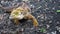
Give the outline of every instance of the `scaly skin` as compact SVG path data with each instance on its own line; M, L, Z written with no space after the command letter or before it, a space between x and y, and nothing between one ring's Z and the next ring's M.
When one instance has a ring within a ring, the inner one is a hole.
M29 11L30 9L29 8L20 6L20 7L17 8L12 11L10 16L14 17L11 19L14 19L14 22L17 26L19 23L20 18L19 20L19 18L23 16L20 16L18 19L17 16L19 16L19 13L23 14L24 17L22 18L21 19L25 18L26 19L32 20L34 26L38 26L38 23L35 17L30 14ZM15 15L16 15L16 16L15 17Z

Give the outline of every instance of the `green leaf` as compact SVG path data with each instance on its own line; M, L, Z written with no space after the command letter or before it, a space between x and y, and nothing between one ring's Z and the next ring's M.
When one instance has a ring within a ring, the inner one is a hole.
M41 28L40 32L44 32L43 33L47 30L45 28Z
M57 12L60 12L60 10L57 10Z

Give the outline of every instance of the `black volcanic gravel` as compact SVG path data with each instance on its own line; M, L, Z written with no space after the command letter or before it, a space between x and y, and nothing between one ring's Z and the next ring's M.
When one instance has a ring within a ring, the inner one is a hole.
M13 22L13 20L12 22L9 18L9 13L5 13L4 10L0 9L0 34L55 34L56 30L58 31L60 31L56 29L59 29L60 25L60 13L55 12L58 10L60 10L60 0L38 0L40 1L37 0L33 1L35 0L30 0L30 5L32 6L30 6L32 10L31 13L34 17L35 16L38 21L39 25L39 26L40 27L36 28L33 26L31 21L27 21L22 23L21 24L16 26ZM45 28L46 29L46 33L40 32L41 27L42 28Z

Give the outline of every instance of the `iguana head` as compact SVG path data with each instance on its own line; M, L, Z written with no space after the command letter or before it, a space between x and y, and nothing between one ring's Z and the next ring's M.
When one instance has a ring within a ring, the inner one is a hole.
M9 18L11 19L15 19L15 18L19 19L23 19L28 13L28 9L27 8L19 7L15 9L11 12L11 14Z

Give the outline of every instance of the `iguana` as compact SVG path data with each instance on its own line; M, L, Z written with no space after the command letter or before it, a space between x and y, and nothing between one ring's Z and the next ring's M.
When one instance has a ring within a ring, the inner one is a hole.
M32 20L34 26L38 26L38 21L36 19L30 12L31 11L29 7L24 3L23 4L15 9L12 10L9 18L12 19L13 19L14 23L17 25L20 23L19 20L24 19L22 18Z

